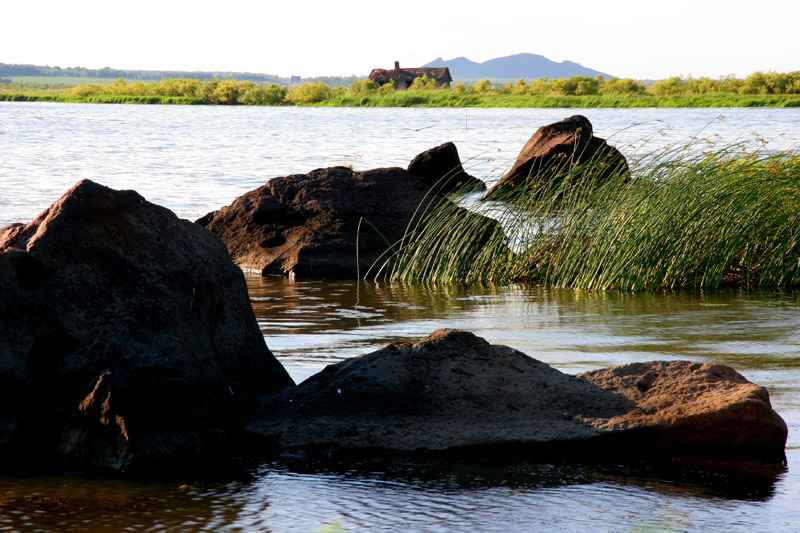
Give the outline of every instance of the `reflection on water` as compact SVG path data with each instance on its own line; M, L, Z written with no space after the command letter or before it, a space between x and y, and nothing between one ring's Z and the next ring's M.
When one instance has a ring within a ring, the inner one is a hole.
M299 382L327 364L373 350L391 341L421 337L440 327L466 328L494 342L510 345L570 373L638 360L684 358L725 362L770 389L773 403L789 424L788 470L772 478L739 481L726 477L701 478L559 465L373 467L345 472L299 470L286 465L263 465L245 477L225 482L141 483L67 477L0 480L0 530L232 530L313 531L328 523L354 530L561 531L800 531L800 378L800 309L796 295L739 293L638 295L592 294L518 286L500 289L422 288L350 283L300 283L248 278L254 308L269 345ZM0 224L30 220L80 178L91 178L116 188L135 188L147 198L191 220L276 176L337 164L365 167L404 165L418 152L446 141L456 141L467 171L488 182L498 179L535 128L579 111L589 116L598 132L631 156L686 142L699 134L716 146L739 142L772 150L796 148L800 127L800 109L639 109L635 110L453 109L312 109L247 107L139 106L0 103ZM429 126L417 132L409 124Z
M576 372L634 361L676 358L719 361L746 372L776 367L783 369L800 368L800 302L794 293L750 293L735 291L698 294L693 292L662 294L589 293L565 289L546 289L521 285L501 288L430 288L361 282L289 282L279 279L248 277L248 285L261 328L271 349L292 364L317 365L368 352L394 340L421 337L440 327L469 329L495 343L508 344L553 365Z
M310 532L332 523L348 530L499 531L537 530L590 531L799 531L800 522L800 396L800 305L796 294L735 292L656 294L598 294L520 286L501 288L427 288L352 282L301 282L249 277L247 281L257 317L268 344L298 381L330 363L379 348L390 341L423 337L438 327L464 327L494 342L510 345L571 373L639 360L681 358L726 362L769 388L774 405L789 424L788 469L779 473L751 472L745 477L561 465L447 465L367 464L358 469L317 470L290 464L263 464L241 478L220 482L179 481L150 484L80 478L0 479L0 530L118 530L231 529Z
M247 479L219 483L202 482L142 484L72 478L21 480L0 480L0 530L57 530L61 531L112 530L202 530L315 531L327 524L336 524L348 530L420 531L531 531L535 530L594 531L705 531L712 529L774 531L792 531L800 519L796 495L782 487L799 481L785 473L776 483L761 481L751 484L728 478L687 478L658 472L634 473L580 466L519 464L503 468L480 465L384 465L376 469L331 471L297 470L278 463L256 468Z

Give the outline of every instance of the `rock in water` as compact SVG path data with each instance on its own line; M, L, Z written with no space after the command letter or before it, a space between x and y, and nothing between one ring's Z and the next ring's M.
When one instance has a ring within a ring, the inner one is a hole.
M400 168L382 168L358 172L342 166L315 170L307 174L275 178L263 186L238 198L232 204L197 220L225 243L233 258L243 269L255 271L265 275L286 275L301 278L355 278L358 273L362 278L372 266L388 260L412 222L416 224L424 215L439 207L445 200L440 194L429 193L430 184Z
M248 426L252 433L266 439L267 444L287 452L324 451L324 455L355 456L370 452L411 452L484 453L488 457L513 452L535 459L598 459L663 461L678 456L733 457L772 462L782 462L787 433L786 423L771 408L767 392L727 367L687 362L645 363L571 376L508 347L492 345L468 332L441 329L419 343L396 343L376 352L328 366L318 374L264 403L264 412Z
M234 265L222 243L198 225L177 218L171 211L150 203L133 191L117 191L84 179L28 225L17 224L0 230L0 454L3 463L17 465L28 463L128 471L194 466L201 457L220 457L245 420L259 395L278 391L293 383L284 369L267 348L252 311L241 271Z
M444 194L482 191L486 189L484 182L466 173L463 168L455 143L448 142L439 146L430 149L417 155L408 166L408 172L413 175L425 179L438 192Z
M632 408L610 418L586 419L595 427L602 431L634 433L640 441L656 450L686 455L699 451L706 451L713 455L726 452L747 457L782 459L787 435L787 426L780 416L772 409L768 392L764 387L752 383L733 369L723 365L685 361L636 363L585 373L577 377L605 390L621 396L632 402Z
M615 148L607 144L605 140L593 136L593 129L589 119L580 115L576 115L558 122L541 127L533 135L520 152L511 169L484 195L484 199L501 200L512 200L536 190L540 185L558 186L569 173L573 174L571 179L586 180L599 184L613 178L626 178L630 172L625 157Z

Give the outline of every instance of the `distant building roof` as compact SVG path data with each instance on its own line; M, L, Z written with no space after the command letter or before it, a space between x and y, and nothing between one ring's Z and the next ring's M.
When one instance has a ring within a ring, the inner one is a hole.
M395 68L390 70L388 69L373 69L368 78L380 86L392 81L397 89L407 89L417 77L427 77L432 79L440 86L448 86L453 81L448 67L439 68L400 68L399 62L395 61Z

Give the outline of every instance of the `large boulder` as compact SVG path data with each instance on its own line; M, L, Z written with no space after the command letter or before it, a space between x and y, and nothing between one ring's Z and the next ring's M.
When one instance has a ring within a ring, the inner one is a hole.
M732 368L724 365L683 361L657 361L645 363L637 363L580 374L578 378L630 401L630 408L611 417L586 419L593 427L606 432L633 433L645 443L659 450L670 450L678 455L707 451L714 453L724 452L747 456L782 459L788 431L785 422L771 407L768 391L763 387L752 383Z
M544 186L559 186L567 175L582 182L589 181L595 185L600 184L614 178L626 178L629 172L627 161L622 154L603 139L593 136L593 126L588 119L581 115L576 115L558 122L541 127L532 136L520 152L511 169L484 195L484 199L501 200L512 200Z
M681 361L642 363L572 377L509 347L492 345L468 332L441 329L419 343L394 343L379 351L326 367L323 371L298 386L270 398L248 428L266 444L290 454L322 451L322 456L374 453L442 452L482 454L488 448L536 459L597 459L632 460L638 458L659 461L681 456L748 459L778 463L782 461L788 428L772 409L766 389L751 383L729 367Z
M408 172L413 175L427 180L429 184L442 194L475 192L487 190L484 182L466 173L463 167L455 143L448 142L425 151L416 156L410 163L408 167Z
M222 240L233 258L243 269L267 275L282 275L299 278L353 278L375 273L384 262L390 259L408 230L413 229L429 214L446 205L455 208L443 195L431 190L428 180L410 174L403 168L382 168L358 172L346 167L316 169L307 174L275 178L264 185L239 197L230 205L201 218L197 221Z
M18 224L0 230L0 461L6 466L34 465L135 471L196 465L202 456L224 457L259 396L292 385L289 375L267 348L252 311L242 273L231 260L222 243L199 225L177 218L171 211L150 203L133 191L116 191L85 179L78 183L28 225Z

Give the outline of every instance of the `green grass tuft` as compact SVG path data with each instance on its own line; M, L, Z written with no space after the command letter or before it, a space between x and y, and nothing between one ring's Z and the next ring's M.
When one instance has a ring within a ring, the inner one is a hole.
M717 288L728 285L770 288L800 286L800 155L796 153L743 154L735 147L699 155L689 155L688 151L671 151L652 155L635 164L631 179L620 176L601 183L591 178L592 165L575 170L561 182L543 174L531 176L524 190L502 202L475 201L467 210L440 205L410 229L386 274L393 280L420 283L504 283L523 280L551 286L595 290L651 291L684 288ZM493 231L499 221L505 235Z

